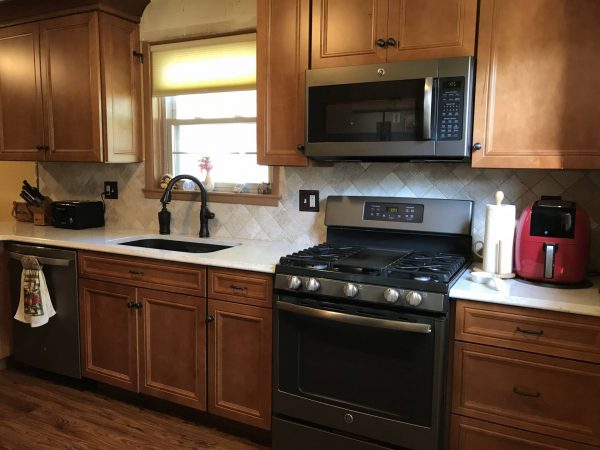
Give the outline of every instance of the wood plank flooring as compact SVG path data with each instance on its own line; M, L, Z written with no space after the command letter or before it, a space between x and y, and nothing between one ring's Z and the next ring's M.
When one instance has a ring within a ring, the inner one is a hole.
M12 369L0 371L0 449L36 450L45 449L154 449L158 450L175 449L252 450L267 448L247 440L227 434L219 430L119 401L100 394L55 383Z

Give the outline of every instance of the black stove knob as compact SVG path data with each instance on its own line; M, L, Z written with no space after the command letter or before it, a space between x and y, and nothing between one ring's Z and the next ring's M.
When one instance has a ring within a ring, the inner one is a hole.
M406 299L410 305L411 306L415 307L421 304L422 300L422 295L417 292L411 291L407 293L406 298Z
M301 287L302 283L300 278L296 276L288 276L288 288L293 290L297 290Z
M352 283L346 283L343 288L343 292L346 297L355 297L358 293L358 286Z
M384 292L384 297L387 302L393 303L397 302L399 298L399 294L397 290L392 288L387 288Z
M308 279L305 286L307 290L313 292L317 291L320 287L320 285L319 281L312 277Z

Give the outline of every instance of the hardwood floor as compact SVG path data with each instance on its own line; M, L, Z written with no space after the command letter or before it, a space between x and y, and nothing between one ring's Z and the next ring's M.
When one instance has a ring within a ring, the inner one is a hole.
M209 427L119 401L101 394L52 382L12 369L0 371L0 449L120 449L176 449L253 450L266 448L252 442Z

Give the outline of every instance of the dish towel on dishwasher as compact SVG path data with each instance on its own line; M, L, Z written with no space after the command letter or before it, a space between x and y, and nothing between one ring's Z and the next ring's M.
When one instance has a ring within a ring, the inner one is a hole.
M56 312L52 304L50 296L42 269L42 266L36 258L32 256L22 256L21 261L23 268L21 279L20 300L18 309L13 319L26 323L30 323L31 327L38 327L47 324L50 318L56 314Z

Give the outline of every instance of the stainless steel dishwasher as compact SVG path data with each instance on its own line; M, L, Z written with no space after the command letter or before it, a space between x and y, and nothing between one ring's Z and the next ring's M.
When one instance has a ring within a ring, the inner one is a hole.
M21 256L35 256L42 266L50 295L56 313L46 325L34 328L29 325L13 319L13 356L15 361L51 372L81 379L79 315L77 273L77 260L75 251L48 247L12 243L8 245L12 315L16 313L20 298L22 265Z

